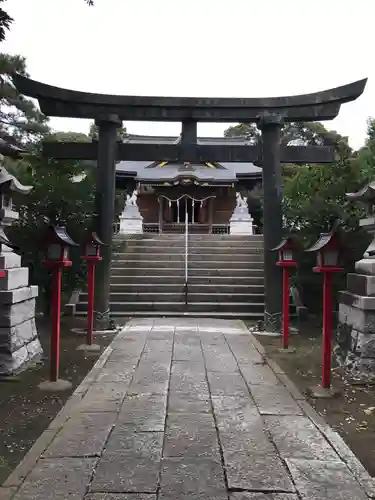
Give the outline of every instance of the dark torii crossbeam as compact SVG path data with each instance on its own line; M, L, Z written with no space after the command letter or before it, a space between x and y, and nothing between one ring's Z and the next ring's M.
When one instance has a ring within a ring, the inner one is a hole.
M121 160L167 161L254 162L263 168L264 205L263 209L264 227L265 329L280 332L281 320L281 274L276 265L276 255L269 250L275 247L282 237L282 198L281 163L331 163L335 157L330 147L282 146L280 138L283 122L330 120L338 115L341 104L355 100L363 93L367 79L332 89L310 94L281 97L255 98L197 98L124 96L87 93L50 86L15 74L13 80L19 92L38 99L41 111L50 116L94 119L99 128L99 139L97 143L45 143L44 154L49 157L64 159L96 159L98 163L97 181L98 189L96 194L98 211L97 232L105 244L109 245L103 252L103 265L99 266L97 275L98 293L95 310L102 313L108 312L109 304L112 229L114 214L115 180L115 162ZM117 143L116 130L123 120L136 121L177 121L183 124L180 144ZM197 144L197 122L256 122L262 133L261 146L234 145L220 144Z

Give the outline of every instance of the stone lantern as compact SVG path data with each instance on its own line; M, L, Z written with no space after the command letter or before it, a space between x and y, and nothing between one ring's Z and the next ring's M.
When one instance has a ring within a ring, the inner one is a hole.
M339 296L339 318L335 354L338 361L343 363L356 377L375 380L375 254L375 214L374 210L375 200L375 179L356 192L346 194L347 200L363 203L366 207L367 216L360 220L360 226L368 232L372 239L362 258L355 265L355 272L347 274L346 290L341 292Z
M21 266L21 256L15 253L16 247L9 241L4 229L18 219L19 215L13 206L12 197L14 193L27 194L32 190L33 186L24 186L13 175L9 174L4 167L0 166L0 269L5 270L5 277L0 280L0 376L11 375L18 372L38 355L42 354L42 349L37 334L35 319L36 298L38 294L38 286L29 286L29 268ZM0 163L4 160L0 154Z
M356 269L361 270L368 270L373 274L375 274L375 258L373 255L375 251L375 215L374 211L375 201L375 181L372 181L356 192L346 194L346 196L349 201L360 202L364 204L366 208L367 215L368 216L360 220L360 225L372 238L370 244L366 250L362 259L356 265Z

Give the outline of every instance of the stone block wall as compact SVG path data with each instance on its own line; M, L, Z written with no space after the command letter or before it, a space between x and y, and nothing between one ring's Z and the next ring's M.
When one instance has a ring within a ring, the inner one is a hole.
M38 294L38 286L29 286L29 269L21 266L21 257L11 252L4 252L0 257L0 266L6 269L6 278L0 278L0 376L11 375L19 372L31 361L43 353L38 337L35 319L36 298Z
M357 377L373 380L375 379L375 275L365 274L361 274L364 269L359 266L358 272L348 274L347 279L347 290L339 294L339 314L335 350L335 355L339 362L343 364ZM371 268L370 261L366 265L365 270Z

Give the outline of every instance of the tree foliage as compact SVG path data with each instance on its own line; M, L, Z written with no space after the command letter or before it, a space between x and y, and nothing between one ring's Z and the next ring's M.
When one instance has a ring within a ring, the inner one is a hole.
M98 140L99 136L99 130L98 126L94 123L93 122L90 126L89 133L88 135L90 139ZM122 125L122 126L117 128L117 139L119 140L123 140L128 136L126 127Z
M49 224L64 224L67 228L68 233L76 242L82 242L84 231L91 227L94 215L94 201L95 185L94 172L87 173L76 181L75 180L83 170L82 165L78 162L49 161L36 157L30 157L21 164L9 169L16 175L19 181L26 185L32 185L34 188L29 195L16 195L14 199L19 213L19 219L8 232L11 240L21 248L23 259L23 265L29 266L31 282L40 286L44 304L49 305L50 277L48 272L42 265L42 255L40 251L41 239ZM85 275L85 269L79 258L80 249L76 249L73 253L73 266L64 273L64 280L63 289L67 297L70 291L81 283Z
M335 221L339 220L347 232L346 241L348 248L346 255L346 265L348 270L352 268L355 260L361 257L368 243L368 237L359 227L359 220L364 214L363 208L358 204L349 202L346 198L346 193L354 191L374 177L375 157L375 120L370 119L368 124L366 145L356 153L350 148L347 137L342 136L335 131L329 130L321 123L306 123L302 122L288 123L282 128L281 141L283 145L333 146L337 157L334 163L322 165L282 165L283 183L283 211L284 229L286 233L297 232L306 244L313 242L321 232L329 231ZM314 262L306 255L301 261L297 274L297 283L304 294L305 300L312 309L320 307L320 295L321 287L320 280L310 272ZM255 124L240 124L229 128L225 132L226 137L246 136L252 145L261 142L261 135ZM345 284L338 277L336 285L338 290L344 288Z
M9 31L14 20L1 6L0 9L0 42L5 40L7 32ZM84 0L86 4L90 6L94 6L94 0ZM0 0L1 4L7 0Z
M1 90L0 111L0 137L13 144L19 145L33 153L18 160L6 158L6 167L21 183L35 187L28 196L16 195L14 200L20 215L18 222L7 231L11 240L20 247L23 257L23 265L29 266L31 282L40 286L40 297L49 298L50 274L42 265L42 256L40 252L40 241L48 224L65 224L69 234L77 241L81 243L85 229L91 225L94 215L95 173L95 161L48 161L40 156L41 140L90 142L92 138L85 134L73 132L54 132L50 130L47 119L38 109L31 100L19 95L15 90L9 78L14 71L27 75L25 59L19 56L0 55L0 64L3 83ZM64 273L64 288L65 296L83 280L85 269L79 258L79 248L73 252L73 266ZM42 301L48 305L50 300Z
M48 120L46 116L41 113L32 100L23 96L18 93L11 80L12 73L16 72L25 76L29 76L26 69L26 63L25 58L17 55L12 55L0 53L0 137L13 144L19 147L34 149L36 144L49 132Z

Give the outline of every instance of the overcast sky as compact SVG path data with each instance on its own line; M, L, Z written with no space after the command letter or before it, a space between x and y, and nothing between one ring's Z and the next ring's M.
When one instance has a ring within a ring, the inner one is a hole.
M83 0L9 0L4 4L15 21L1 51L25 55L32 78L52 85L91 92L142 95L249 97L287 95L312 92L345 84L365 77L369 79L364 95L355 102L343 105L339 117L326 125L349 137L351 145L357 149L363 144L367 117L375 115L375 65L373 57L373 36L375 13L375 0L95 0L95 7L88 7ZM130 122L126 124L129 132L160 135L180 133L180 124ZM89 122L81 120L53 119L52 127L62 130L88 131ZM200 124L199 135L221 135L226 127L222 124Z

